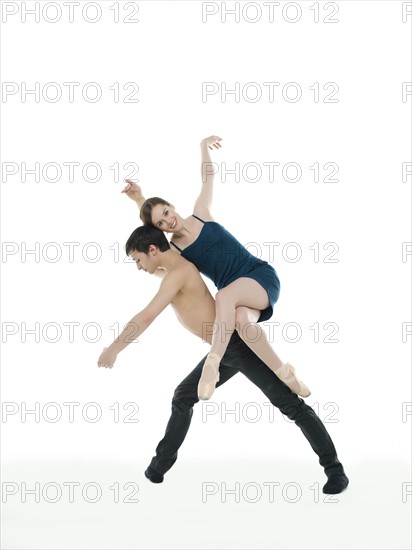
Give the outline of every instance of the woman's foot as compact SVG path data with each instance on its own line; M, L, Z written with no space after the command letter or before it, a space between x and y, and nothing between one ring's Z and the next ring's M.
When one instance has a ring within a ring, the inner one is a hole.
M281 367L274 371L275 373L280 379L283 382L289 387L292 392L300 396L307 397L312 394L305 384L298 379L295 375L295 368L288 363L284 363Z
M219 368L221 357L214 353L209 353L204 364L201 376L198 385L198 398L201 400L209 400L214 392L215 387L220 377Z

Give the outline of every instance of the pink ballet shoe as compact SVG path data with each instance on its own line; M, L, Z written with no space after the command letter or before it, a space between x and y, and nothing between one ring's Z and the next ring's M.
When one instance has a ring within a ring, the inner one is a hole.
M209 353L207 357L203 367L201 376L198 385L198 398L201 400L209 400L215 391L215 387L220 378L219 366L221 358L217 354L213 353Z
M295 368L288 363L284 363L280 368L274 371L281 381L285 383L290 389L294 393L302 397L307 397L311 395L311 393L307 386L302 382L295 376Z

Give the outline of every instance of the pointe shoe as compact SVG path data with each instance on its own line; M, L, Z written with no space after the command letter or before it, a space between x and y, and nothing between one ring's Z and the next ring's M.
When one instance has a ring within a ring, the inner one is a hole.
M284 363L280 368L275 371L275 373L280 379L283 382L289 387L292 392L302 397L307 397L311 395L310 391L305 384L298 379L295 375L295 368L288 363Z
M215 387L220 378L219 366L221 358L217 354L213 353L209 353L204 364L201 376L198 385L198 398L201 400L209 400L215 391Z

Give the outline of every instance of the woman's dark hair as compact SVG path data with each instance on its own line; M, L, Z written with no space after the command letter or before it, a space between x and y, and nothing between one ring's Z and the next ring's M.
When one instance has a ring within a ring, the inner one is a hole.
M160 204L166 206L171 206L170 203L159 197L153 197L146 200L143 204L140 210L140 218L144 224L153 225L152 220L152 211L153 207Z
M154 245L162 252L167 251L170 247L169 243L164 234L161 230L151 225L143 225L134 230L128 239L125 246L126 255L129 256L131 252L136 251L148 254L150 245Z

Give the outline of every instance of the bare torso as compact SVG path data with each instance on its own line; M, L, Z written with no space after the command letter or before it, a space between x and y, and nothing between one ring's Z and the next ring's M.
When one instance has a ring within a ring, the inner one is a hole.
M185 328L205 341L211 343L212 335L212 329L215 318L215 302L210 292L195 266L184 258L180 258L180 260L175 268L182 274L182 279L183 283L180 289L172 301L172 306L180 322Z

